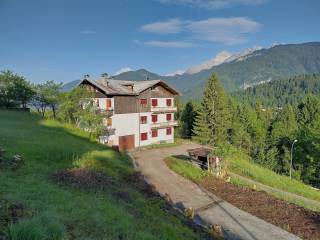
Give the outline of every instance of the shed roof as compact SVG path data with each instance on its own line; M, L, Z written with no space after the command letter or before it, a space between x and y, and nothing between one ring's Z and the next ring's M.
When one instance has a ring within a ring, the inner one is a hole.
M207 157L212 151L213 150L209 148L199 147L200 148L191 149L187 150L188 153L195 156Z

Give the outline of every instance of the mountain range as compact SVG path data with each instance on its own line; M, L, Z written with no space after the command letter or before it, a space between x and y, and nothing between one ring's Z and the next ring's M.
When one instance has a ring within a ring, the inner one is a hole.
M116 79L133 80L158 79L163 79L176 88L182 93L184 99L196 98L200 98L205 84L209 76L214 72L218 75L220 80L227 92L232 92L275 80L288 78L296 75L318 73L320 72L320 42L309 42L311 43L291 44L285 44L277 45L267 48L263 48L257 47L252 49L248 49L243 52L235 54L229 54L224 52L223 56L219 55L211 61L210 60L205 63L195 67L191 68L182 74L177 74L173 76L166 76L150 72L144 69L140 69L135 71L128 71L112 77ZM221 62L217 61L220 57Z
M129 80L163 79L182 93L183 99L197 99L201 97L203 89L207 80L212 73L216 73L226 91L233 92L245 89L254 86L273 81L292 77L296 75L307 74L320 73L320 42L309 42L311 43L291 44L287 44L275 45L267 48L255 47L251 49L247 49L242 52L233 54L225 51L220 53L215 57L196 66L190 68L185 71L178 71L177 74L162 75L151 72L145 69L141 69L133 71L129 71L113 76L114 79ZM75 82L65 85L69 87Z

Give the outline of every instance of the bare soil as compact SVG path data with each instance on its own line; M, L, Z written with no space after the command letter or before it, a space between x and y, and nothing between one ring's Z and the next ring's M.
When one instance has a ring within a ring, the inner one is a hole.
M299 206L278 199L262 191L258 191L244 187L231 184L224 181L216 179L212 177L208 177L198 182L200 186L213 193L228 202L243 210L252 214L266 221L282 228L304 239L320 240L320 213L311 211Z

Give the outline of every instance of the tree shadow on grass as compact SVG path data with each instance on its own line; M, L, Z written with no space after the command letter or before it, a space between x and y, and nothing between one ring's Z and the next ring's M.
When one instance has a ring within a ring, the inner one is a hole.
M190 162L191 160L189 156L180 154L181 155L173 155L171 156L177 159Z

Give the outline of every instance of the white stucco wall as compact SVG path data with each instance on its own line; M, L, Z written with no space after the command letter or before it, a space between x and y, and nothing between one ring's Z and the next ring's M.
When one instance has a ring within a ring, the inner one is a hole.
M131 135L135 135L135 147L144 146L160 142L161 141L166 141L173 142L174 138L174 129L172 126L172 134L167 136L166 132L166 128L158 129L158 137L152 137L152 123L151 112L141 112L143 113L120 114L116 114L110 118L112 118L112 128L115 128L115 135L110 136L108 140L112 140L113 145L119 145L119 136ZM166 122L166 114L158 114L158 122ZM140 116L147 116L147 124L140 124ZM147 140L140 140L141 133L147 133ZM173 119L173 113L172 116Z
M138 146L139 140L139 113L132 113L128 114L116 114L111 117L112 119L112 128L115 128L115 135L110 136L110 140L114 141L113 142L113 145L118 145L119 143L119 137L122 136L131 135L135 134L135 146Z

